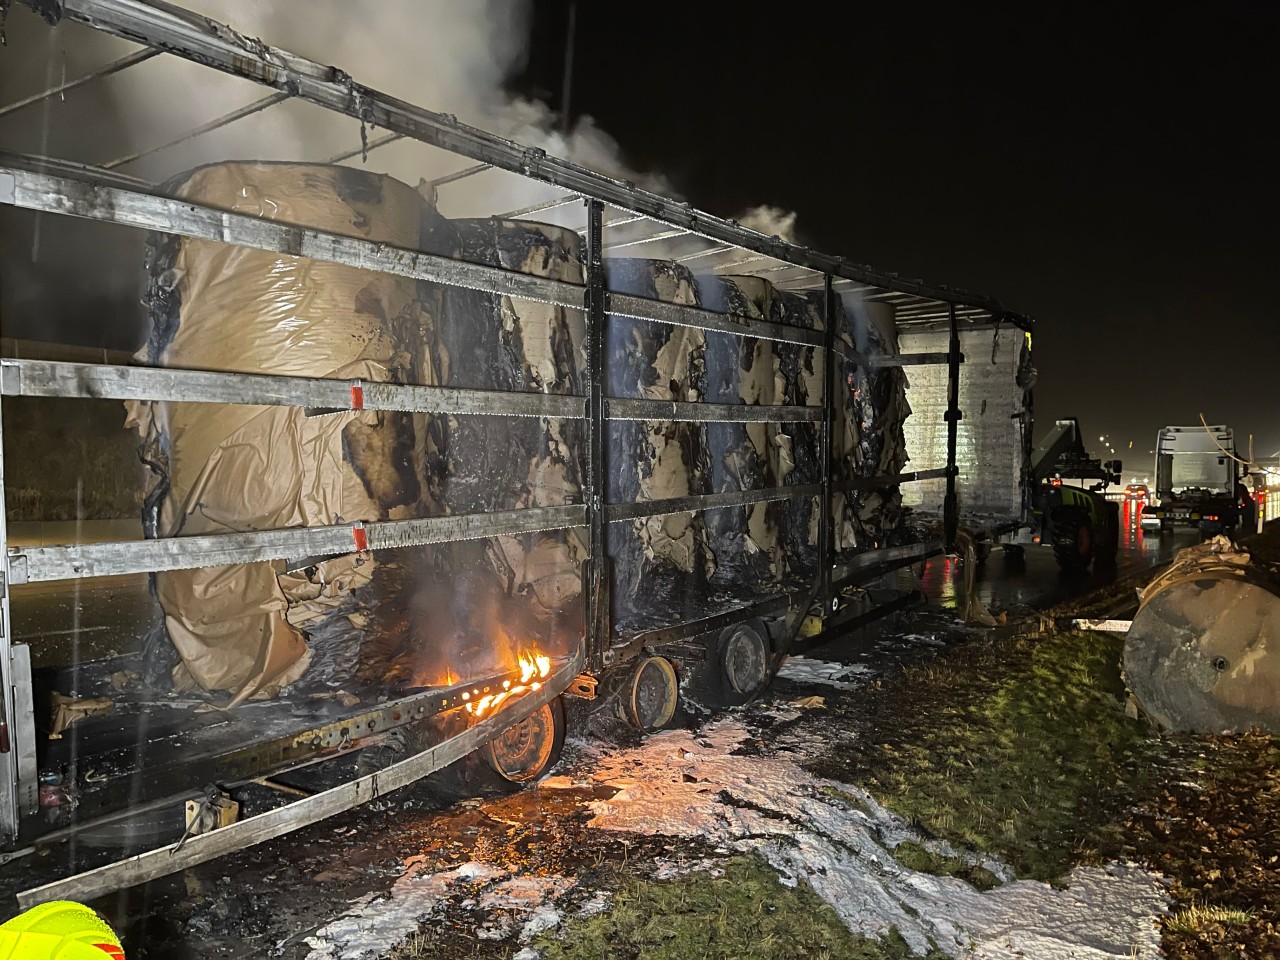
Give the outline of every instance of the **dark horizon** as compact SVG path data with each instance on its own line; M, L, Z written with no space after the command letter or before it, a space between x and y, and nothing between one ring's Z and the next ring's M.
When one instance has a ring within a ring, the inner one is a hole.
M1234 428L1242 453L1252 432L1258 457L1280 450L1280 425L1265 391L1276 313L1265 279L1280 250L1272 228L1280 217L1265 111L1280 85L1274 49L1280 12L1242 5L1204 11L1019 8L1015 19L979 12L862 11L846 24L810 16L796 25L707 5L685 5L670 19L579 3L570 100L573 117L589 116L616 138L637 169L659 171L695 206L727 217L764 203L797 212L799 242L881 268L986 294L1035 319L1037 437L1059 417L1076 416L1091 442L1106 434L1131 473L1147 471L1156 431L1165 424L1226 423ZM530 60L513 87L560 110L568 0L536 0Z

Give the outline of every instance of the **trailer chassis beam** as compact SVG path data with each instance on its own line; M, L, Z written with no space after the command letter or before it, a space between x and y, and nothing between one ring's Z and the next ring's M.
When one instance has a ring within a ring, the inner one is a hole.
M440 770L473 752L560 695L580 672L585 661L581 647L535 691L530 692L464 731L418 754L369 775L187 840L183 844L156 849L92 870L19 893L17 899L22 909L57 899L88 900L164 876L283 835L388 794Z

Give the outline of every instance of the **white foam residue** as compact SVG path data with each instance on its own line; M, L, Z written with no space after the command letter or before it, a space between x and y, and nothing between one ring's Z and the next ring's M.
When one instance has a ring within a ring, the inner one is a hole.
M539 934L558 927L562 919L560 912L554 906L544 903L536 908L521 930L520 940L525 943Z
M824 684L841 689L854 689L855 685L844 679L855 675L874 673L871 668L863 664L845 664L822 661L800 656L790 656L782 665L777 674L779 677L796 682Z
M347 913L327 924L306 940L310 950L306 960L369 960L383 956L417 930L424 919L431 915L439 901L456 892L459 885L486 883L506 874L505 870L486 864L471 862L450 870L423 874L420 860L410 860L405 873L396 881L386 898L365 897L353 903Z
M705 728L698 736L679 730L655 735L638 748L603 757L593 777L620 790L609 799L592 802L594 827L699 838L739 851L757 851L788 879L803 878L833 907L853 932L881 936L894 927L918 953L935 946L953 957L1009 958L1034 956L1042 960L1092 960L1159 957L1159 938L1154 919L1166 910L1168 898L1160 878L1135 866L1115 864L1107 868L1077 868L1067 877L1065 890L1034 881L1010 881L985 894L961 879L914 872L893 859L892 848L909 838L949 857L957 851L923 839L859 788L812 777L787 759L730 755L750 735L737 721L725 720ZM990 859L967 858L1006 880L1012 875L1007 865Z
M406 863L406 872L397 880L386 898L365 897L351 904L346 914L326 925L306 941L311 949L306 960L367 960L384 955L419 929L443 899L460 894L469 896L462 905L477 910L477 936L482 939L506 939L519 923L522 942L559 925L563 917L553 903L574 887L575 880L562 876L512 876L507 870L474 860L452 869L433 873L422 872L422 858L413 858Z

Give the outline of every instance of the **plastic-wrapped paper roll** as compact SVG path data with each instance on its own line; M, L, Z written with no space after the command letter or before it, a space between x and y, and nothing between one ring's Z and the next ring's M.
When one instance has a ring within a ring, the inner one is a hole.
M1253 561L1251 554L1221 535L1207 542L1180 550L1173 563L1139 591L1140 603L1124 642L1122 665L1126 683L1143 710L1163 728L1216 734L1260 729L1280 734L1280 656L1271 656L1280 637L1280 584L1273 569Z
M708 596L707 583L716 567L701 513L682 513L612 524L608 531L608 549L614 565L613 598L615 620L626 625L640 618L683 616L702 608ZM608 318L606 390L613 397L686 401L702 400L706 389L705 351L706 335L702 330L616 316ZM614 421L608 427L608 500L626 503L708 493L710 469L697 423ZM604 261L609 289L686 305L699 305L698 290L691 272L679 264L660 260L614 259Z
M381 519L418 513L425 493L413 459L403 454L417 445L413 417L371 413L308 417L301 408L234 405L131 403L129 413L159 474L143 519L150 535L177 536ZM140 359L150 364L213 370L386 381L410 378L412 361L403 344L417 336L422 321L414 281L325 262L201 240L156 234L149 241L151 337ZM280 564L251 564L156 574L156 585L169 637L182 658L173 671L176 685L230 691L234 702L271 691L299 677L309 654L301 633L285 619L289 600L277 579ZM170 187L174 195L267 220L305 225L367 240L417 247L425 202L414 189L389 177L335 166L238 162L216 164L195 170Z
M780 539L778 511L765 502L744 507L722 508L705 512L706 531L717 563L711 585L716 591L748 599L777 586L786 570ZM775 402L780 365L771 341L708 332L705 356L707 401L712 403L768 405ZM776 484L772 440L766 423L705 423L703 431L713 493L765 488ZM752 277L705 276L697 278L703 307L753 319L768 319L775 290L767 281Z
M518 652L531 647L565 649L581 632L581 565L587 550L582 530L561 530L443 545L426 550L428 571L420 571L423 592L437 597L426 617L416 618L414 648L421 654L415 672L427 682L448 670L477 674L511 667ZM425 342L436 383L460 388L560 394L584 394L585 320L582 311L455 287L431 287L423 292L439 299L439 306L423 310L435 320ZM428 440L427 471L432 500L443 514L465 514L582 502L579 466L584 460L584 426L581 421L527 417L434 415ZM437 217L423 238L426 249L468 261L576 283L583 281L578 234L557 226L491 219L446 221Z

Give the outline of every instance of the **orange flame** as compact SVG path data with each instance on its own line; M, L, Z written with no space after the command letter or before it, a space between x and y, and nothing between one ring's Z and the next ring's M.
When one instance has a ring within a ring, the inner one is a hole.
M476 702L466 702L466 709L478 718L497 708L508 699L532 691L538 691L542 685L541 681L551 673L551 658L535 650L520 653L516 662L520 673L520 683L514 683L510 680L503 681L503 689L500 693L486 695ZM463 700L470 699L464 694Z

